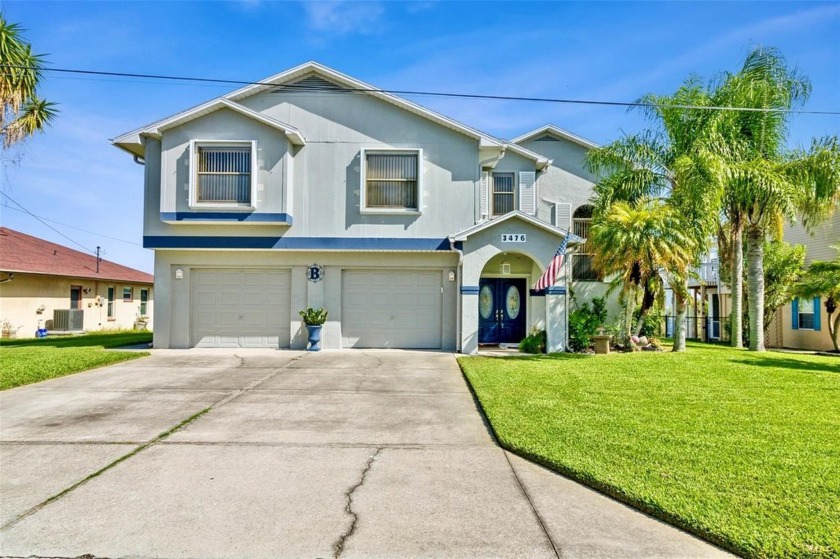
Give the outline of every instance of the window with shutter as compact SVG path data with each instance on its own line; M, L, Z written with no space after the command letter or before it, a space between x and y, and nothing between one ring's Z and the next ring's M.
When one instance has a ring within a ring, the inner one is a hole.
M362 180L362 210L377 212L418 212L421 192L422 170L422 150L401 150L399 151L363 151L364 169Z
M515 183L514 179L515 175L512 173L494 173L492 177L493 178L492 201L492 216L499 216L515 210Z
M536 215L536 173L533 171L524 171L519 173L519 187L520 203L519 207L520 211L529 215Z
M567 231L571 229L571 221L572 217L571 210L571 203L556 203L554 213L554 225L559 228Z
M577 208L573 215L573 233L582 238L587 239L584 243L572 257L572 274L573 280L580 281L602 281L602 277L594 267L594 249L589 238L589 232L592 222L592 206L586 205Z

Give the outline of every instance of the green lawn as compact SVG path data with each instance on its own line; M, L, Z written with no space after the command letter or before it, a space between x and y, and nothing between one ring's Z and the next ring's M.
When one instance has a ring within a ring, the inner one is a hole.
M771 352L760 354L718 346L691 344L687 353L640 353L599 356L560 355L513 358L464 357L459 361L502 445L747 557L840 557L840 358Z
M128 351L106 351L104 349L151 342L152 336L151 332L137 332L131 331L105 334L98 333L78 336L54 337L39 339L16 339L0 341L0 390L37 382L148 355L148 352Z

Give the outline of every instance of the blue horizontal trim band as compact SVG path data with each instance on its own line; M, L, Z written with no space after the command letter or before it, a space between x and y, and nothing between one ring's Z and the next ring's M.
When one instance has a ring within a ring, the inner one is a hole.
M461 287L461 293L464 294L478 294L480 290L479 286L466 286L466 285Z
M567 291L565 287L549 287L544 291L549 295L559 295L566 294Z
M305 250L358 250L363 251L392 250L429 251L433 250L450 251L448 239L410 238L396 238L308 237L241 237L219 236L144 236L143 243L144 248L195 249L274 249Z
M216 221L225 222L229 221L244 222L255 222L278 223L292 225L293 220L291 215L284 213L229 212L221 211L217 212L201 211L199 212L161 212L160 216L162 221L176 222L179 221L185 222L194 221Z

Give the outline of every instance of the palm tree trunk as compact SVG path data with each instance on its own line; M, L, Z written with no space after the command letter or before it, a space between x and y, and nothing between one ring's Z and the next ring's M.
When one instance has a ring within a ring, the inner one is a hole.
M749 350L754 351L765 351L764 338L764 282L763 259L763 245L765 236L762 227L752 225L747 230L747 258L748 262L747 281L749 316L749 331L750 337Z
M733 252L731 262L731 289L730 334L731 338L730 343L731 347L743 348L743 339L742 337L743 325L743 244L742 227L738 224L732 224L732 250Z
M673 352L682 352L686 350L686 318L688 307L686 298L675 291L676 303L676 320L674 334L674 339ZM685 290L687 291L687 286L684 286Z
M636 285L634 284L628 289L625 311L625 324L624 326L626 341L629 345L633 324L633 314L635 309L636 299Z
M833 330L831 326L832 324L831 317L829 314L828 320L829 332L831 336L835 352L840 352L840 344L838 338L838 332L840 329L840 313L838 313L833 322Z

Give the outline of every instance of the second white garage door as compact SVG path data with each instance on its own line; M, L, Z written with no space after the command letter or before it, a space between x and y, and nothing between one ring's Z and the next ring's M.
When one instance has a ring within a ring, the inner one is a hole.
M441 347L442 275L441 270L431 271L344 270L342 274L342 347L370 348L436 349Z
M192 346L200 347L288 347L290 340L290 271L205 269L192 271Z

